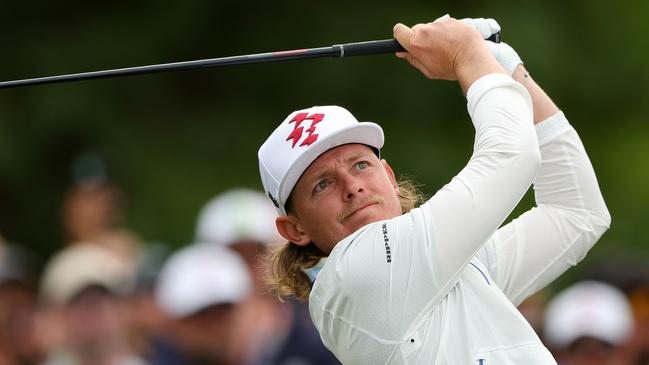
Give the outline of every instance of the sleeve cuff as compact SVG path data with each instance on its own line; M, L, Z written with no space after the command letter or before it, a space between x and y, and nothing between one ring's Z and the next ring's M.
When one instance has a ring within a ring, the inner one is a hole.
M539 123L535 127L536 132L539 145L542 145L552 140L561 134L568 131L572 128L565 116L563 112L559 111L559 112Z

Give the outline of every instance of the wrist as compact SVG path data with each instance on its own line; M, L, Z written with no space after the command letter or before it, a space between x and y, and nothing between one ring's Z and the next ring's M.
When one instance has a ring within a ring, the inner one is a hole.
M516 66L511 75L514 80L522 84L530 80L531 80L530 74L529 73L526 69L522 63Z
M534 123L537 124L554 115L560 111L551 99L532 78L526 69L522 64L519 64L514 71L512 75L513 78L527 89L532 99L534 114Z
M456 75L465 96L469 87L476 81L483 76L493 73L499 73L506 74L503 68L493 56L488 49L481 44L477 47L471 47L469 52L462 54L456 63Z

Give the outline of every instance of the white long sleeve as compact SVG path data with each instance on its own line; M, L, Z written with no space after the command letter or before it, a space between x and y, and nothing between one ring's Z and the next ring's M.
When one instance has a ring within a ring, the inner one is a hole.
M531 184L540 167L540 154L532 120L531 100L526 90L510 78L499 74L492 74L482 78L472 85L467 94L469 112L476 129L474 152L466 167L419 209L412 212L413 216L424 215L421 221L430 222L432 237L424 241L433 245L429 254L433 267L437 288L452 285L452 280L464 267L477 251L498 228L518 203Z
M496 283L512 302L516 305L551 282L566 270L580 261L610 225L610 217L598 186L594 171L579 137L566 119L563 113L559 112L536 126L542 158L542 167L534 182L535 197L537 206L498 230L477 256L485 265Z

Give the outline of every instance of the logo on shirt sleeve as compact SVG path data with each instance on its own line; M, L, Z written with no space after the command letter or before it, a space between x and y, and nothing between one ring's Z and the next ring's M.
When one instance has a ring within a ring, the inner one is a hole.
M389 242L387 227L387 223L385 221L382 225L383 236L386 254L386 262L390 264L392 260L391 249Z

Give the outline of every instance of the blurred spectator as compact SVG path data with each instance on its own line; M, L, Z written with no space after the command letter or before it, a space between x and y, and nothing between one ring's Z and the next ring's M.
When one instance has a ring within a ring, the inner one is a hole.
M42 344L38 335L37 322L38 313L37 296L34 286L33 272L35 263L34 255L28 250L18 245L5 243L0 236L0 365L33 365L41 363L44 358Z
M633 288L630 288L629 297L633 310L635 322L635 330L629 341L628 345L631 349L634 355L634 365L649 365L649 279L636 284Z
M237 325L231 336L239 343L234 347L243 351L238 357L238 363L259 365L264 364L288 364L321 365L338 364L337 360L324 346L311 321L306 304L295 302L281 303L267 288L265 284L266 269L264 257L267 253L267 246L283 243L283 239L276 230L275 221L277 213L273 204L262 192L246 189L233 189L217 196L208 202L200 212L197 223L196 240L199 244L228 247L237 252L245 261L253 280L253 294L242 303L238 314Z
M517 307L518 309L540 338L543 340L543 321L548 298L547 299L548 294L546 289L544 289L527 298Z
M93 154L84 154L73 165L74 182L64 196L62 211L62 221L66 243L70 244L87 243L99 244L113 251L127 260L135 267L138 259L139 249L139 238L131 231L123 227L124 200L120 190L108 180L104 163L100 158Z
M166 338L160 338L154 350L153 365L229 365L238 364L234 358L237 351L233 342L236 324L237 306L250 293L251 287L250 278L243 262L237 255L225 248L191 245L172 255L161 270L156 287L156 299L158 304L171 319L168 325Z
M544 323L544 329L545 339L560 365L631 365L632 358L624 345L633 332L633 321L631 308L627 299L621 291L610 285L595 281L583 281L573 285L561 292L550 301L548 305Z
M66 248L54 256L46 266L41 286L42 299L47 306L47 324L44 329L51 350L45 365L139 365L144 363L129 346L127 340L127 309L125 298L133 288L134 274L132 267L114 252L94 244L81 244Z
M254 281L256 294L262 294L267 292L264 283L265 268L262 260L260 260L266 251L266 245L283 243L284 239L279 235L275 226L275 218L277 214L273 205L263 193L247 189L233 189L217 196L205 204L198 216L195 242L204 244L228 247L238 252L247 263Z
M165 325L168 318L158 305L155 298L155 283L164 262L171 251L167 245L157 242L148 242L142 249L138 266L137 280L135 291L129 298L129 324L130 341L137 352L141 357L153 361L155 342L165 330Z
M634 319L634 331L624 346L632 359L632 365L649 365L649 267L646 255L638 254L633 255L628 252L617 252L603 258L598 262L592 265L587 272L587 277L609 283L622 290L628 297L633 311Z

